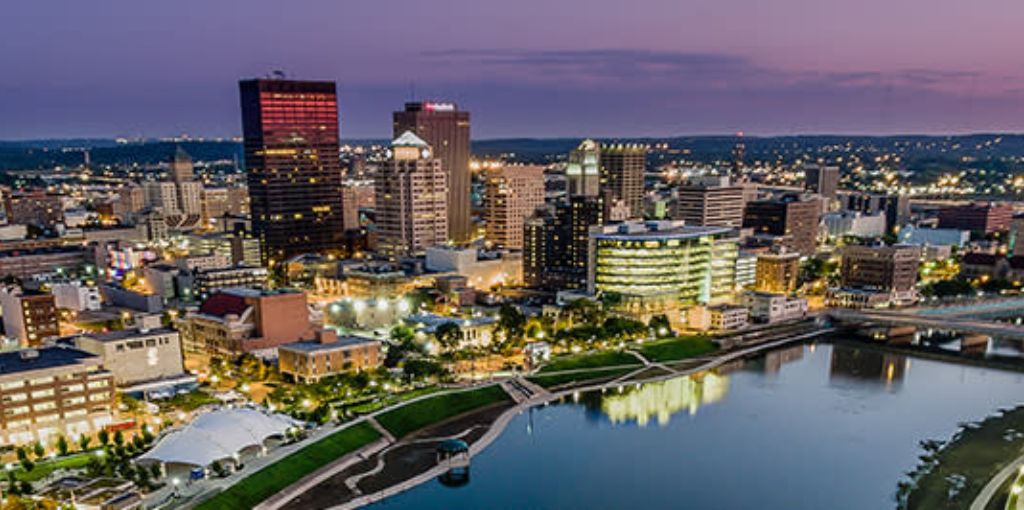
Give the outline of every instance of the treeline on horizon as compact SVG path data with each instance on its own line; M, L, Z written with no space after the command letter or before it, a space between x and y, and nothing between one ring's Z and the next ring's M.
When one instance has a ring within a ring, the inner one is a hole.
M743 138L748 162L756 160L790 162L806 154L829 159L845 155L843 151L834 151L833 147L847 145L865 150L860 155L895 153L901 152L906 170L927 172L939 168L981 167L998 172L1012 171L1018 165L1004 160L1024 157L1024 135L974 134L950 136L904 135L883 136L803 135ZM76 167L83 163L83 155L80 149L88 148L92 165L151 165L167 161L178 146L183 147L195 160L204 162L242 160L242 145L234 141L173 141L155 140L119 143L111 139L68 139L70 140L0 141L0 170L45 170L57 166ZM513 138L473 141L473 154L483 157L510 155L512 160L529 163L546 163L561 159L579 143L580 138L556 138L548 139ZM600 140L611 142L660 144L667 143L671 149L688 150L687 159L702 162L729 160L738 138L734 136L683 136L659 138L609 138ZM384 139L342 140L343 144L363 145L387 143ZM966 166L963 158L972 159Z

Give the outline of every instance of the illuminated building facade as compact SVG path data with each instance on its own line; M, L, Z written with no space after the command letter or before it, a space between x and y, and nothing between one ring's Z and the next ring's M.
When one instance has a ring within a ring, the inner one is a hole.
M630 218L643 218L644 175L647 149L645 145L639 144L620 144L602 144L600 151L600 166L601 186L609 201L622 201L628 208Z
M428 247L446 244L449 236L448 207L448 180L440 158L435 157L432 148L427 142L410 131L406 131L392 142L392 159L380 168L376 181L376 217L379 251L393 259L403 256L423 255Z
M612 293L622 296L622 311L641 318L677 310L681 306L717 302L731 297L735 290L735 275L738 244L733 230L727 228L686 226L681 222L654 221L626 223L592 231L590 236L588 292Z
M536 209L544 204L545 195L543 167L535 165L504 165L499 167L486 169L485 186L485 207L484 216L486 223L486 241L494 246L514 250L523 249L524 221L534 213Z
M0 445L23 445L38 441L46 444L61 435L73 438L81 434L93 434L112 421L115 398L113 375L102 368L100 358L80 350L60 346L0 353L0 419Z
M588 246L591 227L603 225L604 201L601 196L572 196L550 208L540 210L526 222L524 229L523 274L524 283L531 287L554 291L586 288L589 261Z
M789 293L796 290L799 271L800 254L784 251L780 253L771 253L761 254L757 256L754 290L773 293Z
M596 196L600 194L601 174L600 166L601 150L599 144L593 140L586 139L576 149L570 152L565 172L568 196Z
M333 253L338 251L342 243L343 230L338 131L338 111L334 82L295 81L279 79L241 80L240 88L245 160L253 229L260 238L264 260L280 260L304 253Z

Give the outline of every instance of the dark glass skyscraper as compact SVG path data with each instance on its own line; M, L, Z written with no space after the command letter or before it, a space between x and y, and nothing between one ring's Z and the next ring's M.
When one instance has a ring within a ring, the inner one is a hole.
M342 179L339 158L338 112L335 86L333 82L298 81L279 79L241 80L240 88L245 160L253 230L260 236L264 262L277 261L302 253L331 253L340 251L344 230L341 199Z
M450 238L459 243L467 241L472 237L469 158L470 158L470 112L460 111L454 103L428 102L407 102L404 111L394 112L393 118L394 138L409 130L427 142L433 149L435 157L441 160L442 166L448 177L448 229Z

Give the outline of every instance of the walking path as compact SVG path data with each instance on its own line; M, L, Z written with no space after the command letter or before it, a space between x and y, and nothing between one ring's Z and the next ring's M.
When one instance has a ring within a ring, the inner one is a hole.
M995 475L989 481L978 494L970 506L970 510L984 510L990 501L996 494L1008 477L1012 476L1019 472L1024 464L1024 454L1006 466Z

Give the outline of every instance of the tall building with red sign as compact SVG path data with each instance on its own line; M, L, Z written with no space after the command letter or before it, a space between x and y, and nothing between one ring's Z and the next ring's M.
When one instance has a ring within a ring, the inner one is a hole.
M245 159L253 229L260 238L264 262L277 261L302 253L332 253L340 250L344 231L341 200L342 176L340 171L338 110L335 84L331 82L299 81L280 79L242 80L239 85L241 102Z
M441 161L442 167L447 174L448 193L447 208L448 232L451 239L458 243L466 242L473 237L471 218L470 196L471 188L469 165L470 153L470 116L469 112L459 110L455 104L438 102L407 102L404 111L394 112L393 118L394 138L398 138L408 130L424 140L432 147L434 155Z

